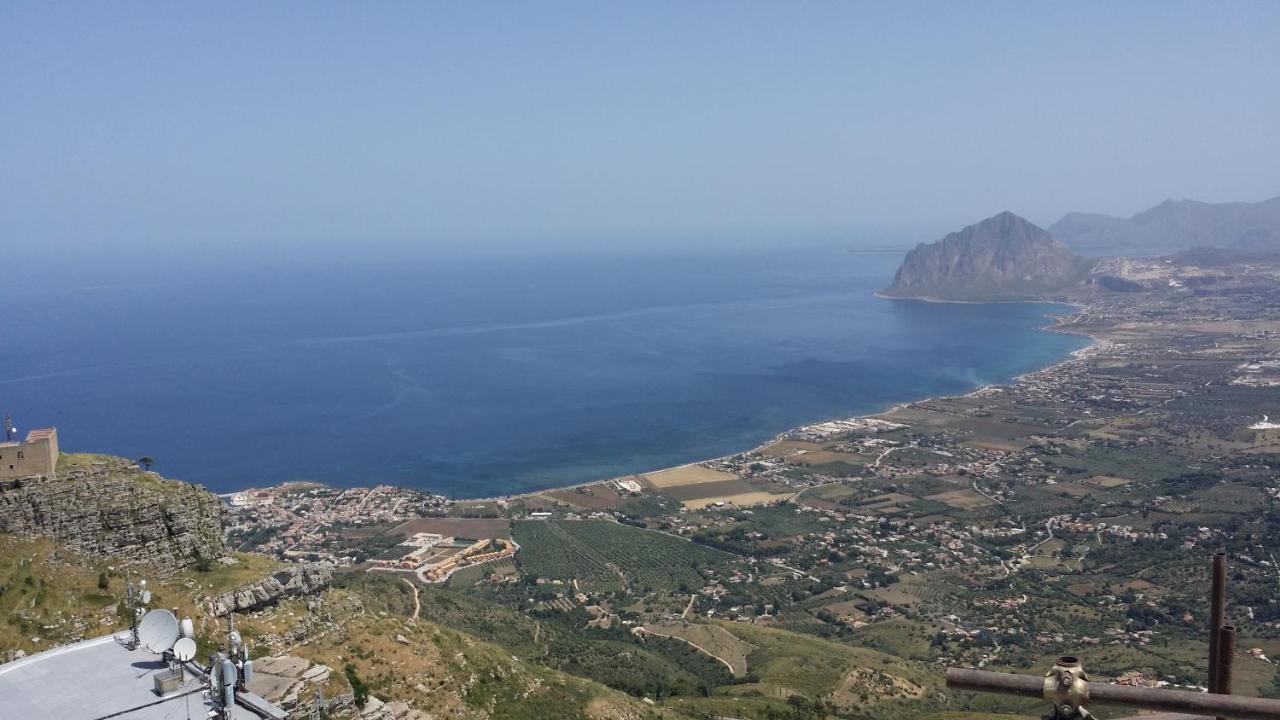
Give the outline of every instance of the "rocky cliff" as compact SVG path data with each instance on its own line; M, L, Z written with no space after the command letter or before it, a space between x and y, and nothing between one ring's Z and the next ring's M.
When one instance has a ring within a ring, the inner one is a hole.
M1092 263L1074 255L1068 248L1043 229L1010 212L1003 212L951 234L932 244L920 244L907 255L897 272L893 284L881 292L886 296L968 301L1032 299L1063 290L1080 283Z
M110 557L119 565L148 564L160 570L172 570L222 556L226 552L222 532L225 509L219 498L200 487L163 478L156 473L143 471L124 460L99 456L86 459L65 458L55 478L41 476L6 482L0 488L0 532L31 536L50 536L80 553Z

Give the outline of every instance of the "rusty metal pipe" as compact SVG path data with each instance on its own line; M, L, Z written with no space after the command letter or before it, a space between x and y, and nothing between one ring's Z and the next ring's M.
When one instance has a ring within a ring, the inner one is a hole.
M1222 694L1230 694L1232 690L1232 677L1237 631L1236 626L1228 624L1220 627L1220 640L1218 648L1218 669L1217 682L1218 692Z
M1219 693L1218 681L1220 670L1219 650L1221 642L1221 629L1225 622L1226 586L1226 556L1224 552L1216 552L1212 557L1212 579L1209 617L1208 621L1210 633L1209 642L1209 664L1207 685L1210 693Z
M1204 716L1219 716L1241 720L1280 720L1280 700L1151 688L1123 686L1094 682L1088 682L1089 703ZM1024 697L1043 698L1044 677L952 668L947 671L946 680L947 686L953 689L1006 694Z
M1223 625L1219 631L1217 647L1217 692L1224 694L1231 694L1231 669L1235 661L1235 625Z
M946 684L949 689L988 692L1033 698L1043 698L1044 688L1044 679L1036 676L954 668L949 668L946 674Z

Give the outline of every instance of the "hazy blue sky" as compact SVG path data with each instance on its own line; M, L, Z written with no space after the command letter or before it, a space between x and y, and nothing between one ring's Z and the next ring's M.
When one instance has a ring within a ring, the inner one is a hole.
M1047 3L645 2L114 3L0 2L0 245L20 243L59 252L86 246L134 248L353 244L358 247L450 244L608 246L631 244L921 240L1006 208L1047 224L1073 208L1130 215L1168 197L1257 200L1280 194L1280 2Z

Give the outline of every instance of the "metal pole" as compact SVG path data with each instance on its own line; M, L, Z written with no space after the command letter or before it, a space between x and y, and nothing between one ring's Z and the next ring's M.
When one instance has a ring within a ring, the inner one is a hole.
M1280 700L1151 688L1123 686L1094 682L1088 682L1089 703L1204 716L1219 716L1244 720L1280 720ZM1045 681L1044 677L952 668L947 671L946 680L948 687L953 689L1000 693L1025 697L1044 698Z
M1218 674L1216 678L1217 692L1228 696L1232 691L1232 683L1233 663L1237 630L1236 626L1228 624L1221 626L1220 630L1218 652Z
M1212 581L1210 603L1209 626L1210 633L1209 642L1209 656L1208 687L1210 693L1219 693L1218 680L1220 670L1219 665L1219 652L1221 629L1225 623L1226 571L1226 557L1224 552L1216 552L1212 557Z

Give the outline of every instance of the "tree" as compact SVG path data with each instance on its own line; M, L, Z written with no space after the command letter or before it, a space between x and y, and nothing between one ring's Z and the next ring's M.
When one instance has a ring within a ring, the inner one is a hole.
M97 584L98 588L104 590L108 589L109 585L109 579L107 574L105 571L98 574Z
M344 673L352 689L355 703L358 708L363 708L367 701L369 696L369 689L365 682L357 675L356 669L353 664L348 663L344 668Z
M144 456L139 458L137 462L139 465L143 466L144 470L150 471L151 467L155 461L152 457L148 456Z

